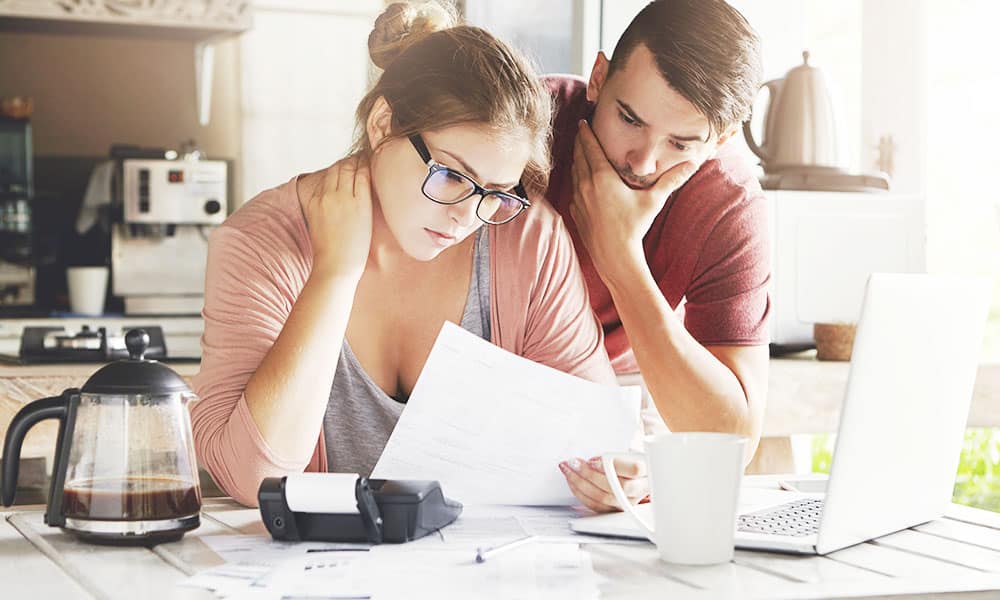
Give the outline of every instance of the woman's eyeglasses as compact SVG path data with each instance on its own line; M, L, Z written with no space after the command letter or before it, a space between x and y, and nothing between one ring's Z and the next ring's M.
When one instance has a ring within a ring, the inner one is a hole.
M516 194L483 188L467 175L439 164L433 160L420 134L412 134L409 139L417 152L428 167L428 173L422 185L422 193L429 199L442 205L454 205L476 195L480 196L476 211L477 218L488 224L499 225L511 221L526 208L530 207L530 202L525 199L526 194L520 182L514 189Z

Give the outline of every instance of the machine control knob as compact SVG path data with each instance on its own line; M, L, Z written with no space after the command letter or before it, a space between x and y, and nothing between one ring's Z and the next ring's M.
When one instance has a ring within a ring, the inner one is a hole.
M206 201L204 208L206 214L213 215L218 213L221 209L221 205L219 201L214 199Z

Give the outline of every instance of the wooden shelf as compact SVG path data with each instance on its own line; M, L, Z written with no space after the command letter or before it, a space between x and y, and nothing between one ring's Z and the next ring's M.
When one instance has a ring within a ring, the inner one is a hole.
M183 8L186 3L175 0L162 0L144 8L133 8L113 0L97 0L70 2L51 0L0 0L0 31L127 37L150 37L208 41L239 34L249 29L252 23L249 1L217 0L208 3L204 13L193 12L193 8Z
M212 78L214 67L214 43L218 40L237 35L251 28L252 22L250 0L203 0L197 3L186 0L148 0L142 7L120 0L0 0L0 32L36 33L122 37L141 39L160 38L187 40L194 43L194 74L196 82L196 106L201 126L209 124L210 116Z

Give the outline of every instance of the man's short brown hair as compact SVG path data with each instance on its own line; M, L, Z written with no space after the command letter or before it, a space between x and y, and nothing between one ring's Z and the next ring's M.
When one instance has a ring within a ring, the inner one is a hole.
M747 120L761 81L760 44L757 34L739 12L722 0L655 0L639 12L627 28L615 47L609 69L609 77L617 70L623 68L635 47L641 43L652 52L660 72L668 84L694 105L708 120L713 131L720 133L732 126Z

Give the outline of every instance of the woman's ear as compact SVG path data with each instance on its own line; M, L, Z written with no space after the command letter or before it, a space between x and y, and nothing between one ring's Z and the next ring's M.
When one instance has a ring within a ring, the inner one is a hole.
M374 150L391 132L392 110L385 98L380 95L375 101L369 114L366 125L366 130L372 150Z

